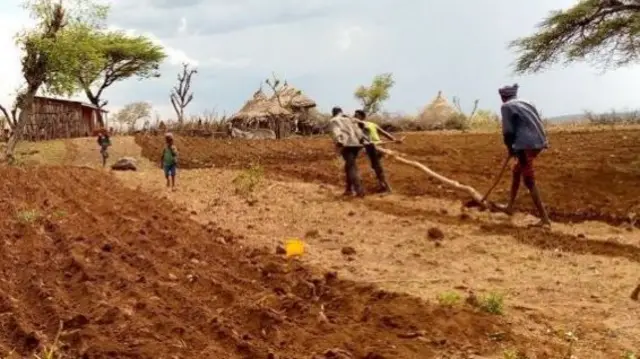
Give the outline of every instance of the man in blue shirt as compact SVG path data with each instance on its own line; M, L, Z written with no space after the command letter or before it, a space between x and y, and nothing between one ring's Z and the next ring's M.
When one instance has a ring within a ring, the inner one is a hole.
M519 188L521 179L529 191L541 218L540 222L536 226L548 227L551 223L546 210L542 202L540 194L535 181L535 173L533 165L534 160L548 145L547 139L542 120L535 106L517 97L518 85L514 85L502 87L498 91L503 103L501 107L503 138L510 156L515 157L517 162L513 169L510 201L504 209L506 213L513 214L513 209Z

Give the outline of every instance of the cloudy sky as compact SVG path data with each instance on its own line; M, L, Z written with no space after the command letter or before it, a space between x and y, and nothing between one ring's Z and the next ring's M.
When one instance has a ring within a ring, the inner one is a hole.
M236 111L272 71L315 99L321 109L327 111L335 104L350 110L357 108L352 92L358 85L368 83L375 74L393 72L396 82L384 110L413 113L430 101L440 89L446 96L458 96L464 106L470 107L474 99L480 99L480 107L496 110L500 104L495 90L502 85L517 82L521 85L521 96L535 102L545 115L552 116L581 112L586 109L601 111L636 108L640 86L640 66L604 73L584 65L558 68L536 76L514 77L509 69L515 57L505 46L511 39L531 33L536 25L550 10L570 6L575 0L407 0L401 1L379 0L114 0L109 22L112 26L148 35L164 45L169 56L160 79L144 81L131 80L114 85L106 94L112 111L131 101L150 101L162 115L170 116L169 92L182 62L186 61L199 65L199 74L194 79L195 100L188 112L195 113L213 109L229 113ZM19 0L1 0L0 5L0 44L3 54L0 58L0 102L9 106L14 89L20 84L19 53L13 42L13 34L30 22Z

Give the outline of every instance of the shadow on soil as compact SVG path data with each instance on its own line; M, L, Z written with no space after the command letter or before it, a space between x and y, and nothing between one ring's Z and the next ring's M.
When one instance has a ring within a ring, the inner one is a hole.
M587 254L604 256L616 258L623 258L640 263L640 248L636 246L610 241L594 240L556 232L551 232L540 229L519 227L509 223L488 223L464 214L457 216L450 215L444 212L413 208L390 202L382 201L372 201L364 200L363 204L374 210L402 217L416 217L447 225L471 225L478 226L480 231L485 234L509 236L521 243L545 250L557 250L579 254Z
M522 228L507 224L485 224L480 227L481 232L499 235L507 235L512 237L521 243L539 248L545 250L557 250L582 255L586 254L603 256L615 258L625 258L634 262L640 263L640 248L632 245L608 241L594 240L561 233L550 232L542 229L526 228Z

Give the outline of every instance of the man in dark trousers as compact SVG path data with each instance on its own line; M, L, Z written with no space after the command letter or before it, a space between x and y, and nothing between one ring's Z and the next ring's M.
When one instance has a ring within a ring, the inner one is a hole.
M503 136L509 155L516 158L517 162L513 169L513 173L510 198L508 205L502 209L509 214L513 214L514 206L520 185L521 179L530 193L541 219L535 226L548 227L552 225L542 201L535 180L534 161L541 152L549 146L542 121L536 107L524 100L518 98L518 84L513 85L502 87L498 91L503 103L501 107Z
M379 184L379 191L383 193L386 192L391 192L391 188L386 180L383 167L381 161L383 154L377 150L376 144L382 143L379 134L381 134L392 142L399 142L395 137L382 129L375 123L366 120L366 113L362 110L356 110L354 116L360 127L367 136L369 141L364 147L370 162L371 166L375 173Z
M364 192L358 172L356 160L361 148L368 143L366 136L353 120L345 115L340 107L334 107L332 110L332 117L329 123L330 134L338 150L342 156L345 162L346 187L344 195L349 196L355 194L359 197L364 197Z

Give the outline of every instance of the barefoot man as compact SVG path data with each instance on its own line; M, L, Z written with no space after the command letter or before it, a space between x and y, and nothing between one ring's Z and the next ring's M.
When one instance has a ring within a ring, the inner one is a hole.
M537 110L532 104L518 98L518 84L502 87L498 91L503 103L501 107L502 123L504 142L511 156L516 158L517 162L513 169L513 174L509 204L502 209L508 214L512 215L521 180L522 180L530 193L541 219L536 225L547 227L551 225L547 212L542 202L540 194L536 184L533 163L535 159L548 145L543 123Z

